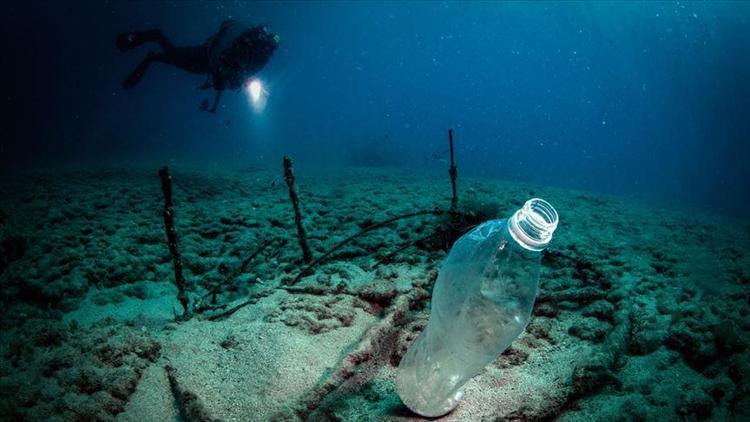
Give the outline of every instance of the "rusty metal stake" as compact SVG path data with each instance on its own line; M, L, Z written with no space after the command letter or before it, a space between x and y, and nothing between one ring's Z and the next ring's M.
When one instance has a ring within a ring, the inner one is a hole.
M284 156L283 160L284 172L284 177L289 189L289 194L295 214L295 223L297 228L299 243L303 253L303 258L305 263L310 263L312 260L312 255L307 242L307 237L302 222L302 218L299 207L299 199L297 193L294 174L292 168L292 161L290 157Z
M175 281L178 291L178 299L184 309L184 314L180 319L186 320L190 318L189 301L185 291L185 283L182 271L182 263L178 248L177 235L174 226L174 205L172 197L171 177L167 166L164 166L159 172L165 204L163 213L168 245L172 258L175 276Z
M451 211L455 212L457 209L458 201L456 184L457 172L457 168L455 164L454 157L453 134L452 128L448 132L449 137L450 155L450 165L449 172L451 180L452 190Z

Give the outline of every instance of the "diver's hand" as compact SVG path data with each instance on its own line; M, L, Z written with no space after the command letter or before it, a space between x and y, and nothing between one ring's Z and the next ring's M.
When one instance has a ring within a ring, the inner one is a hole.
M218 90L217 89L216 94L212 108L209 111L212 113L216 113L216 110L218 105L223 91L222 90Z
M204 99L201 103L200 107L200 111L214 113L215 115L217 108L218 104L220 100L222 92L221 90L217 90L213 105L209 110L208 105L208 99Z

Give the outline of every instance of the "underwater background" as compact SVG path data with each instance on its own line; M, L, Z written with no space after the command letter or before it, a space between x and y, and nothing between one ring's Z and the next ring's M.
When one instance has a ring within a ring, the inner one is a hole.
M744 2L576 2L568 3L416 2L412 3L306 2L102 2L62 2L8 3L4 7L3 41L7 57L4 67L10 133L2 140L5 163L71 162L186 159L221 164L267 163L283 154L305 155L304 164L337 165L396 165L416 169L438 164L432 154L445 158L445 129L455 127L464 172L652 199L664 203L711 208L747 218L750 111L750 10ZM148 48L124 56L112 46L117 32L158 27L177 44L202 43L227 17L265 25L282 36L282 45L260 75L270 94L263 113L254 113L243 91L226 96L217 115L196 112L199 102L209 95L196 89L203 79L167 66L154 65L139 88L124 93L118 85Z
M454 239L485 220L508 217L531 197L543 197L558 209L561 223L544 257L540 288L529 326L507 351L467 384L464 401L445 420L748 420L749 412L750 270L750 2L355 2L33 1L0 5L3 90L3 135L0 139L0 420L417 420L394 392L394 372L408 346L424 328L431 310L430 291ZM264 24L282 40L268 63L254 77L264 85L261 105L246 88L225 91L215 114L199 110L214 91L198 89L207 78L155 62L135 88L123 89L122 82L154 44L123 53L114 46L119 32L159 28L176 45L201 44L229 18L251 25ZM172 176L174 224L185 284L178 282L164 226L164 198L158 170L167 165ZM448 128L454 132L459 208L447 215L451 194ZM289 189L282 165L282 156L292 157L296 186ZM306 231L310 257L300 241L299 226Z

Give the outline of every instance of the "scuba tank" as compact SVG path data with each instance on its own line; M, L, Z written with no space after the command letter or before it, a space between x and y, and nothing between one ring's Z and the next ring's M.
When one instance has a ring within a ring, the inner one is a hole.
M233 20L228 20L223 22L218 33L211 38L208 43L209 53L209 62L213 86L217 90L242 88L243 84L266 64L279 44L279 37L269 32L265 26L247 26Z

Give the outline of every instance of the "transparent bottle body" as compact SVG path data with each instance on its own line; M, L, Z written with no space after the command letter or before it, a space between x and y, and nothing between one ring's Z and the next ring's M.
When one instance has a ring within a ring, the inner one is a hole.
M396 383L398 392L403 402L413 411L423 416L434 417L450 412L460 401L464 384L503 352L528 324L538 287L541 253L521 246L508 229L508 220L493 220L482 224L463 236L455 243L441 269L433 290L431 315L425 329L409 348L399 365Z

